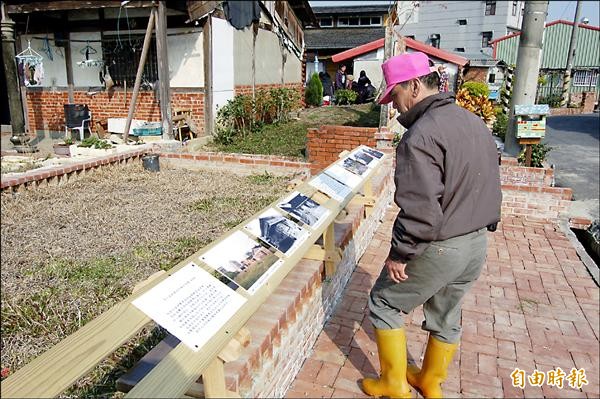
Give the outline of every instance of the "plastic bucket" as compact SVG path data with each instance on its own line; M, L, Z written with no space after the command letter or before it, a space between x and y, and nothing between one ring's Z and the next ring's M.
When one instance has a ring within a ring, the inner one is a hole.
M142 161L144 169L150 171L155 172L159 172L160 170L159 159L159 154L150 154L142 157Z

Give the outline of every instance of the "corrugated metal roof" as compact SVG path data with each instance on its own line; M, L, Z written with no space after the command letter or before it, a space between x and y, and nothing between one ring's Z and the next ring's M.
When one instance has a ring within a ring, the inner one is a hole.
M544 34L544 42L542 52L542 58L541 69L566 69L566 63L571 34L573 28L572 24L564 23L558 20L558 23L551 23L546 26ZM573 64L575 68L600 67L600 30L589 27L578 29L575 55ZM514 35L495 42L495 57L509 64L516 64L520 35Z
M383 14L387 13L390 6L385 4L381 5L369 5L363 6L359 5L345 6L321 6L323 7L313 6L312 9L317 17L322 17L326 15L363 15L368 13L373 14Z
M307 50L330 49L350 49L385 37L385 28L381 27L373 28L340 28L318 29L308 29L304 31L304 37Z

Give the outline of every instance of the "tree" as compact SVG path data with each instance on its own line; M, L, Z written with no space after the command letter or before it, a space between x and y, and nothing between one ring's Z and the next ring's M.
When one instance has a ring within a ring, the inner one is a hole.
M313 73L307 85L305 93L305 100L308 105L320 106L322 101L323 95L323 87L321 82L317 73Z

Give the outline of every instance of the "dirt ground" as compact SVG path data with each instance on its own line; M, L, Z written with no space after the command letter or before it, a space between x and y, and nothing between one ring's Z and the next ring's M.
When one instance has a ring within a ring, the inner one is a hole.
M125 166L105 168L58 187L49 186L12 195L3 195L1 199L1 228L2 342L1 367L14 371L130 294L134 285L161 269L166 270L283 195L289 177L276 177L269 175L238 176L224 172L198 172L162 168L160 173L146 172L139 163Z

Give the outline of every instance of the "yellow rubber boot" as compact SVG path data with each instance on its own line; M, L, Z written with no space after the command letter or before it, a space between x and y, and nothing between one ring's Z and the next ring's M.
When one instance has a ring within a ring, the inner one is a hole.
M407 366L407 379L410 385L419 391L426 398L443 398L441 384L447 379L447 370L452 360L458 344L449 344L438 340L430 335L427 346L423 362L423 366L420 370L417 366L412 364Z
M386 396L392 398L411 398L411 392L406 377L407 358L406 339L405 333L403 328L399 329L389 329L385 330L375 329L376 340L381 368L381 375L379 379L365 378L362 382L362 388L369 396Z

